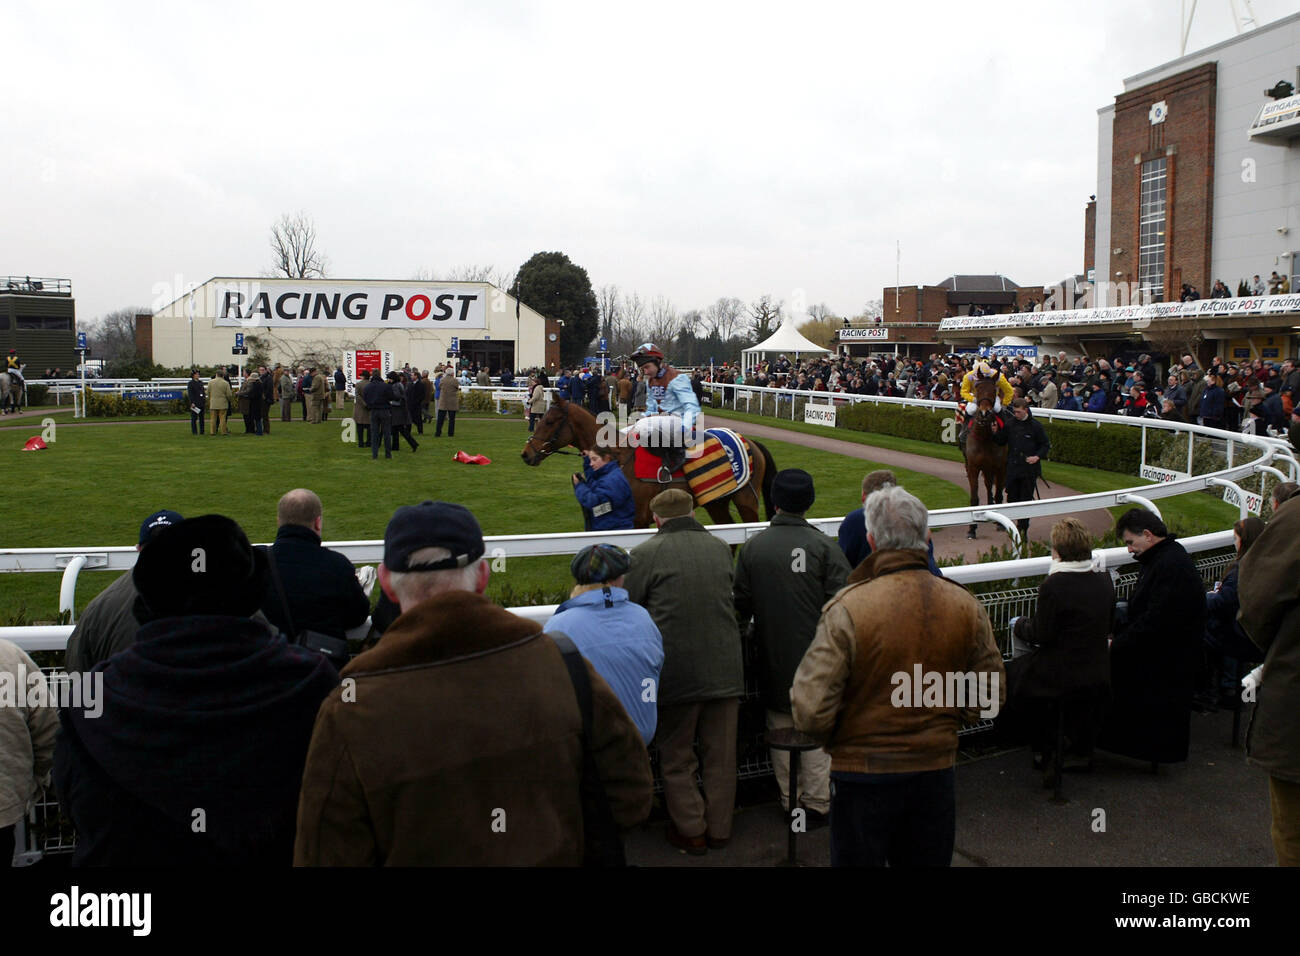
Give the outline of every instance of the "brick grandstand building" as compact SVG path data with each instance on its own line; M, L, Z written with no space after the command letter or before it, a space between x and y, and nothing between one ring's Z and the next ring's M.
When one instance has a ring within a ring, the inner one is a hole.
M1045 346L1095 353L1146 348L1154 352L1186 347L1204 357L1277 358L1296 353L1300 299L1261 301L1247 290L1257 274L1266 285L1274 273L1285 279L1293 295L1300 280L1300 94L1300 14L1296 14L1125 79L1123 91L1099 111L1097 194L1085 211L1083 302L1062 294L1048 309L1066 309L1066 315L1039 313L978 319L958 316L942 321L941 338L953 346L967 346L1004 334L1033 337ZM1179 302L1185 285L1198 291L1201 301L1183 309L1158 305ZM1231 299L1210 301L1216 280L1223 282Z

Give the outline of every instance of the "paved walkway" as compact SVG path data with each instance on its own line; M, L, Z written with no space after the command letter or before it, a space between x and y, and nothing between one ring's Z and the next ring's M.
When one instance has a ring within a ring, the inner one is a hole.
M1222 712L1192 716L1191 752L1187 763L1164 766L1153 776L1145 764L1099 752L1092 772L1065 774L1065 804L1052 803L1052 792L1041 788L1041 773L1032 770L1027 748L962 764L957 767L956 845L953 866L1273 866L1267 776L1246 763L1242 750L1228 745L1233 715ZM664 815L657 802L654 819L631 832L626 841L629 863L644 866L773 866L785 860L788 830L771 780L768 799L761 793L736 811L732 843L725 849L694 858L666 843ZM803 866L829 866L829 829L798 836L798 857Z
M963 463L863 444L851 441L744 421L734 423L742 433L762 439L777 440L878 463L885 466L907 469L940 478L966 491L969 487ZM979 538L973 541L966 538L967 526L936 529L933 534L936 557L961 557L970 562L992 547L1009 544L1010 538L999 526L986 523L979 525ZM1112 517L1105 508L1076 514L1094 536L1101 537L1114 526ZM1032 540L1049 543L1053 519L1037 519L1030 523L1029 535ZM1081 492L1053 482L1050 488L1040 483L1040 495L1046 498L1074 496Z

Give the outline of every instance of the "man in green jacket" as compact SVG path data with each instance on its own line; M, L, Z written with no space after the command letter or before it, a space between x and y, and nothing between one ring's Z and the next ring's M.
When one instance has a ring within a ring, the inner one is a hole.
M741 621L754 619L754 635L758 645L758 679L768 731L792 727L790 692L796 670L815 634L822 608L843 586L851 569L836 540L812 527L803 516L816 499L812 476L800 469L786 469L775 476L770 494L776 513L769 527L744 544L737 561L734 588L735 605ZM830 807L830 756L822 749L801 754L799 790L794 806L803 805L813 826L824 826ZM770 753L784 808L788 811L789 752L773 749Z
M725 847L730 838L735 796L739 699L744 690L741 642L734 609L731 555L728 545L708 533L693 517L694 498L681 488L671 488L652 499L650 509L660 532L632 551L632 564L625 583L631 601L647 609L663 637L664 662L657 694L659 709L656 739L660 752L665 801L670 818L668 842L694 855ZM704 796L695 785L696 758L692 745L699 734Z

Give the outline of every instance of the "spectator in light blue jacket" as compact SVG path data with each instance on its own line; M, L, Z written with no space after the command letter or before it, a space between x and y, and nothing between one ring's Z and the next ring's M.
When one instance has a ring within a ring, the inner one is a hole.
M570 599L559 606L544 628L545 632L559 632L568 636L597 673L608 683L647 744L653 739L657 725L657 703L660 674L664 660L663 637L646 609L631 602L624 586L624 577L630 565L630 556L625 550L609 544L597 544L581 549L570 565L576 583Z
M583 477L573 476L574 493L580 505L590 517L586 531L630 530L634 528L635 506L632 490L620 467L615 450L599 445L584 452Z

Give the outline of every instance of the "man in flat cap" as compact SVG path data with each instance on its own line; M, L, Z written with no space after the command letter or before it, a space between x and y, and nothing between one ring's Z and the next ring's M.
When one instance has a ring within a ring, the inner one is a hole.
M596 671L607 681L636 725L645 743L650 744L656 730L658 686L664 659L663 640L657 627L645 608L630 602L625 586L625 576L630 566L630 555L623 549L611 544L596 544L582 548L571 562L571 571L576 582L569 599L560 605L545 626L546 631L567 634Z
M726 846L730 838L736 786L736 764L739 699L744 690L742 651L732 594L733 579L730 548L695 520L693 496L679 488L670 488L652 499L650 508L660 532L634 550L626 584L631 601L646 607L663 637L665 660L659 693L658 742L670 826L667 834L669 842L695 856ZM693 744L699 735L704 793L695 784L696 759Z
M376 646L354 659L342 672L343 686L321 705L303 778L295 856L296 865L578 865L584 862L584 828L590 824L583 797L584 749L592 756L613 825L627 827L642 821L651 810L652 782L647 752L636 727L605 680L579 656L566 660L556 642L537 623L513 615L484 595L490 575L481 528L472 513L457 504L428 501L397 509L387 528L379 580L386 595L401 606L401 613ZM568 661L582 664L590 708L586 721Z
M326 694L338 684L337 671L317 652L288 644L256 615L264 590L267 562L232 519L208 514L161 528L141 552L132 575L137 594L134 614L141 623L133 645L109 658L94 674L103 676L100 712L72 706L60 711L62 730L55 756L54 779L61 803L77 828L78 841L72 864L92 866L287 866L292 859L299 785L315 716Z
M769 527L745 543L737 558L734 588L735 607L742 623L752 617L758 650L758 681L769 731L792 727L790 691L797 668L814 636L823 606L843 587L851 568L838 543L809 524L803 516L816 500L812 476L799 468L779 471L772 482L771 497L776 512ZM771 755L784 809L800 805L807 809L811 825L824 825L830 809L830 756L822 749L801 755L799 790L792 802L788 794L789 752L773 749Z

